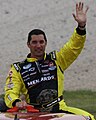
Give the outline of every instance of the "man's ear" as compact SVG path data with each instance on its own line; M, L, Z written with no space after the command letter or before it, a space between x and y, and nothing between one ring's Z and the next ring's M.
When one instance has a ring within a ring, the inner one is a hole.
M47 41L45 41L45 45L47 45Z
M30 49L30 44L31 43L27 42L27 45Z

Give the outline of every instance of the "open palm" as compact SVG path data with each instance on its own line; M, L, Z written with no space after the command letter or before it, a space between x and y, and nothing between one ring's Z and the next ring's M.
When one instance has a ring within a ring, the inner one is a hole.
M76 4L76 14L77 15L73 14L74 19L77 21L80 26L84 26L85 25L87 20L86 16L87 10L88 12L89 6L88 8L87 6L85 11L83 10L84 8L84 3L79 2L79 3Z

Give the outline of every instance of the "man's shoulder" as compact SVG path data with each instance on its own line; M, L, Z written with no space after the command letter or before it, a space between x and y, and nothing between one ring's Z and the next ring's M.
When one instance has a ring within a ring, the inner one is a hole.
M52 50L49 54L49 55L52 59L56 60L56 51L54 50L53 52Z
M27 60L26 59L22 61L15 62L12 64L17 71L20 71L21 66L25 64Z
M25 60L14 62L13 65L16 64L24 64L26 60L27 59L23 59Z

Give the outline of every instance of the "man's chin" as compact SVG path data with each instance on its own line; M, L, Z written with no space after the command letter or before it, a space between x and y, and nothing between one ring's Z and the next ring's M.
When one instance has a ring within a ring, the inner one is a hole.
M40 57L44 57L44 54L38 54L35 56Z

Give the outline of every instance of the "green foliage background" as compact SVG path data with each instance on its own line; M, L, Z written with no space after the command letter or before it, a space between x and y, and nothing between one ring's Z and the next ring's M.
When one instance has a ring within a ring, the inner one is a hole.
M96 92L94 91L87 90L89 91L85 90L79 90L77 91L65 91L64 94L64 98L67 104L67 105L75 107L80 108L89 112L95 116L96 119Z
M95 91L87 90L79 90L77 91L64 91L64 98L67 104L68 105L74 107L80 108L87 111L95 116L96 119L96 92ZM4 94L3 94L1 95L0 96L0 97L4 97Z

